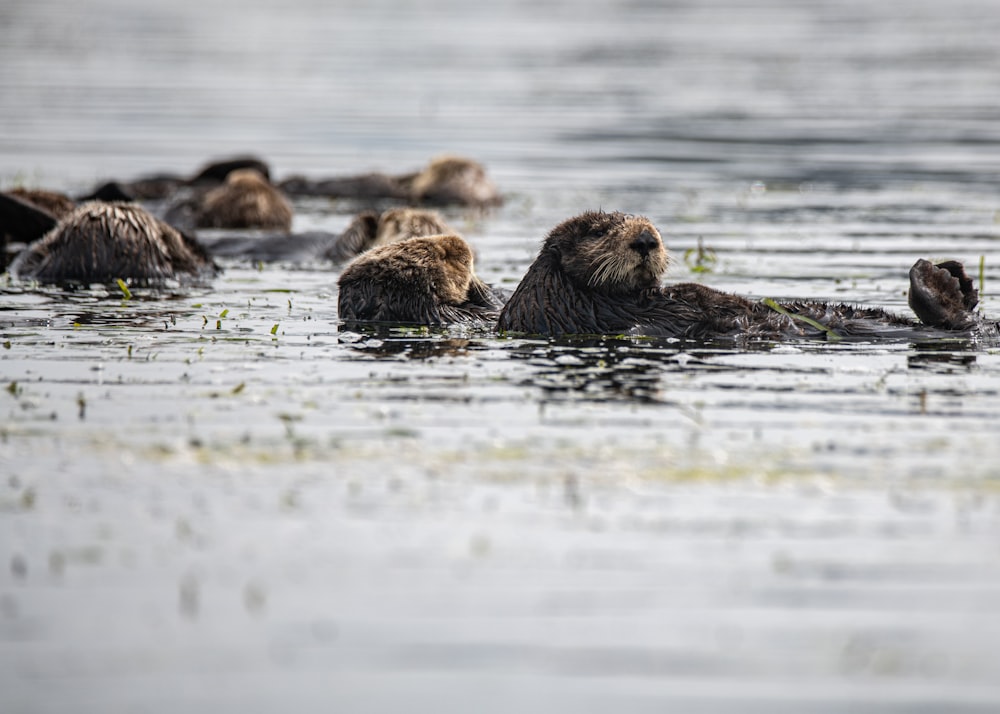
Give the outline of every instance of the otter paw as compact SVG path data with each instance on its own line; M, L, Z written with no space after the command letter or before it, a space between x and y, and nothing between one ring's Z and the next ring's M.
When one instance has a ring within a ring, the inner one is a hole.
M972 279L966 274L963 265L957 261L948 261L935 265L921 258L914 264L909 273L910 282L909 305L922 322L930 326L948 329L964 329L970 327L974 320L973 310L978 303L978 290L974 287Z

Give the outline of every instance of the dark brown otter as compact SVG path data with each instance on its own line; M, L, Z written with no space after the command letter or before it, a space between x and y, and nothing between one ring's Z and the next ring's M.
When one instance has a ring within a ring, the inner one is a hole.
M57 217L47 209L28 199L28 192L18 189L6 192L0 192L0 271L5 270L12 256L21 251L25 245L37 240L55 227L58 221Z
M416 237L456 233L437 212L423 209L407 208L394 208L382 212L366 211L358 214L335 242L324 251L321 257L337 262L343 262L373 248Z
M313 195L371 201L380 199L401 200L416 204L441 205L491 206L501 204L502 198L481 164L465 157L446 156L433 159L429 165L419 172L394 176L378 173L349 177L319 179L315 180L300 176L293 176L279 183L279 187L290 195Z
M26 200L13 192L0 192L0 271L5 269L12 254L15 254L24 247L16 244L28 244L36 240L56 226L58 220L52 213Z
M121 279L144 285L154 285L167 280L207 279L217 272L217 268L202 246L193 239L154 217L139 206L131 203L90 202L82 205L61 221L49 232L18 255L11 266L11 273L18 278L48 283L106 283Z
M277 183L278 187L287 194L293 196L319 196L364 201L374 201L383 199L405 201L410 199L410 189L400 178L380 173L372 173L354 176L312 179L296 174Z
M669 260L658 231L648 219L618 213L588 212L563 222L549 233L538 256L501 312L497 327L501 330L553 336L571 334L636 334L696 338L700 339L742 335L772 338L828 335L877 337L914 331L920 323L879 309L811 301L766 304L691 283L660 286ZM911 283L919 299L915 310L928 326L948 330L966 330L976 321L970 311L978 301L975 292L960 265L939 269L923 260L911 272Z
M133 200L148 201L166 199L186 187L205 188L221 184L229 174L239 169L254 169L270 180L270 171L268 165L252 155L210 162L188 177L170 173L153 174L131 181L108 181L80 200L125 201Z
M58 192L41 189L34 189L16 188L5 192L9 195L24 201L47 212L58 220L72 212L76 207L76 202L68 196Z
M411 239L379 247L364 253L346 267L339 280L338 316L345 322L380 322L437 326L458 323L479 322L492 325L503 302L474 274L472 250L462 238L454 235L439 235Z

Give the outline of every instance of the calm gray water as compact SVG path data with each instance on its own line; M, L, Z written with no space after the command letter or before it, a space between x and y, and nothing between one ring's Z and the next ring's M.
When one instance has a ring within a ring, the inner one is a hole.
M472 711L993 712L1000 708L1000 398L1000 351L978 343L688 345L670 342L505 340L484 333L397 331L375 337L338 331L335 274L328 266L230 265L210 289L159 296L29 289L0 278L0 700L2 712ZM745 295L860 301L906 311L906 270L917 257L954 257L985 271L984 311L999 317L1000 253L1000 4L983 1L448 2L444 0L268 3L8 0L0 9L0 183L85 191L101 179L165 170L189 173L208 159L256 151L282 176L413 170L441 152L481 159L509 199L493 213L446 212L476 248L478 272L493 284L516 285L549 228L570 215L597 207L642 213L655 220L675 258L670 280L698 280ZM295 228L340 230L355 210L344 202L299 202ZM683 257L701 240L718 260L699 275Z

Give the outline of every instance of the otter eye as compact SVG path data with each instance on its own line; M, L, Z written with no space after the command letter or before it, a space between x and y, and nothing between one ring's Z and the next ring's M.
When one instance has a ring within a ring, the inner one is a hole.
M605 236L607 232L607 228L602 225L596 225L591 227L590 234L593 237L600 238Z

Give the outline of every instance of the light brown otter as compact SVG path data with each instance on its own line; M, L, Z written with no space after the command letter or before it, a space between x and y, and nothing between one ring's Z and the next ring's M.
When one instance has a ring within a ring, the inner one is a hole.
M106 283L121 279L144 285L153 285L171 279L184 280L208 278L218 272L215 264L198 242L159 220L135 204L93 202L83 204L66 217L44 236L19 254L11 266L11 273L19 278L47 283Z
M345 261L373 248L416 237L456 233L437 212L425 209L407 208L394 208L382 212L366 211L357 215L341 235L330 247L323 251L322 257L337 262Z
M435 326L463 322L485 322L492 325L502 304L492 290L475 275L473 253L467 243L456 234L413 238L372 249L356 259L346 267L339 280L338 316L341 320L349 322L374 322L431 325Z
M481 164L467 157L446 156L433 159L428 166L416 173L395 176L379 173L312 180L302 176L293 176L279 183L279 187L290 195L315 195L371 201L386 199L406 201L411 203L433 205L459 205L484 207L502 204L502 198Z
M479 163L467 158L454 156L443 156L433 159L427 167L413 177L409 182L412 199L418 203L434 205L448 205L487 206L501 204L501 197L494 184L488 177L484 167Z
M908 318L877 309L811 301L769 305L691 283L660 286L669 261L659 233L648 219L618 213L588 212L561 223L549 233L538 256L501 312L497 327L501 330L552 336L572 334L631 334L702 338L736 336L785 337L851 335L877 338L914 333L921 325ZM927 325L946 330L966 330L976 323L971 311L978 301L974 289L958 263L950 270L922 261L911 272L911 286L918 299L914 309Z
M288 199L262 175L254 169L239 169L228 174L223 184L210 190L201 197L195 212L195 225L202 228L269 229L287 231L291 229L293 211Z

